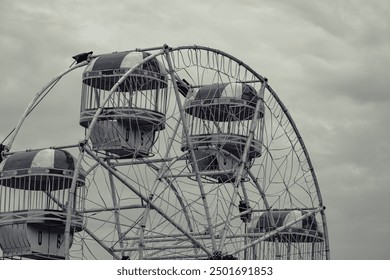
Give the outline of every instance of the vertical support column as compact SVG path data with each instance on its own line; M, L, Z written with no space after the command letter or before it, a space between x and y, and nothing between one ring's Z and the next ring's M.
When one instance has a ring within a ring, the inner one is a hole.
M214 228L212 224L209 207L201 177L194 150L191 140L188 125L186 121L185 115L185 111L180 99L180 95L176 81L172 60L170 54L170 50L168 46L164 45L165 54L167 61L169 69L168 68L168 73L171 77L176 98L180 113L180 115L183 125L184 132L191 156L193 160L194 164L193 163L194 170L196 174L196 178L200 189L201 197L203 204L205 212L208 230L209 235L210 234L212 246L213 251L216 251L216 243L214 233Z
M144 211L142 219L140 223L139 242L139 259L143 259L144 237L144 233L146 225L146 223L150 210L150 202L152 202L160 180L165 174L169 169L169 168L166 163L166 161L162 161L161 164L160 168L155 168L153 169L158 170L158 174L153 186L149 194L148 201ZM173 137L168 144L165 154L163 158L165 159L168 158L171 149L174 141ZM174 130L174 134L176 134L179 128L180 122L177 122L177 123ZM190 230L192 231L192 229L190 226Z
M68 204L66 207L67 214L66 217L66 222L64 236L65 260L69 260L70 256L69 254L71 241L70 243L70 234L72 218L72 214L74 211L74 199L79 173L80 168L81 170L81 162L83 161L84 155L84 147L86 143L87 142L81 142L80 145L80 153L76 164L74 173L70 190L69 189L68 200Z
M261 102L263 102L264 92L267 85L267 79L264 79L260 90L258 94L258 99L256 104L255 113L253 117L248 137L240 163L235 176L236 180L234 184L234 188L232 197L227 214L227 217L224 226L220 235L221 239L219 246L218 251L222 251L223 247L225 246L226 236L227 229L231 219L232 213L238 194L239 185L242 178L242 174L244 170L246 163L248 154L252 141L254 137L254 132L258 124L259 116L258 112L260 111Z
M109 177L110 184L111 190L112 199L114 208L115 222L115 227L117 231L119 242L120 247L123 251L124 246L123 242L122 233L120 222L119 213L118 203L116 193L116 189L113 176L111 173L108 173ZM107 160L107 164L110 165L111 165L110 160ZM123 254L122 252L122 256L123 258Z

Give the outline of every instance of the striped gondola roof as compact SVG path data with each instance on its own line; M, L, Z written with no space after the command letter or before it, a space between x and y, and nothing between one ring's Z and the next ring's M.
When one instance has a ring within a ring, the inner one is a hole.
M253 87L247 84L243 83L222 83L220 84L216 84L206 85L199 88L195 93L190 100L211 100L223 98L229 98L239 100L244 100L256 103L257 98L256 91Z
M252 119L259 98L255 89L255 88L245 83L220 83L201 86L189 95L188 95L184 105L186 112L192 115L203 119L207 119L215 121L226 121L232 117L236 120L245 120ZM262 104L259 111L261 118L264 113L264 107Z
M117 52L109 54L103 54L92 60L88 65L83 73L84 83L103 89L108 90L118 81L120 76L121 76L138 63L149 56L150 56L150 53L146 52L124 51L126 52ZM167 72L163 64L157 58L153 58L144 63L130 75L144 78L144 80L138 80L138 83L146 82L150 82L154 80L167 82ZM89 79L94 78L100 79L102 83L98 85ZM156 81L153 81L153 88L155 88ZM163 85L159 86L163 88Z
M42 150L37 150L14 153L6 158L0 165L0 178L5 178L13 176L25 176L29 174L43 173L69 175L74 173L76 164L76 160L68 151L51 149L44 149ZM80 169L79 179L85 179L84 171Z

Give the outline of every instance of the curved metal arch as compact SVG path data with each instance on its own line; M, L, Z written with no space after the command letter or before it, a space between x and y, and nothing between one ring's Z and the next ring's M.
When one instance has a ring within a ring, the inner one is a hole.
M325 242L326 250L325 248L326 255L326 259L330 259L329 238L326 219L325 212L326 207L323 205L323 201L318 181L311 159L303 139L291 115L283 103L277 95L275 91L269 86L267 88L272 95L275 99L281 108L283 112L289 121L295 133L303 151L312 177L318 198L321 217L325 235Z
M36 105L39 100L44 93L52 87L64 76L72 71L76 69L84 66L88 64L90 60L86 60L66 69L62 72L57 75L38 92L36 94L30 102L20 118L13 132L10 137L9 141L8 142L5 146L5 152L7 152L11 150L14 141L20 129L24 122L27 117L31 112Z

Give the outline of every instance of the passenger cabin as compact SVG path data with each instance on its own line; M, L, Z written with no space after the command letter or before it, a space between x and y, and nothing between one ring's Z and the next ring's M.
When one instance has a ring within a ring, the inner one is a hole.
M136 68L117 88L109 98L110 91L125 73L151 54L144 52L119 52L110 54L101 55L91 61L84 71L81 104L80 125L88 128L97 110L102 106L103 110L98 117L97 122L91 134L91 140L94 150L106 152L117 157L128 158L138 158L150 156L153 145L159 131L165 128L165 116L167 108L167 73L164 66L157 58L153 58Z
M0 165L0 245L4 257L23 257L35 259L64 259L64 235L69 194L75 170L75 159L69 152L62 150L45 149L15 153L8 156ZM71 200L73 204L73 210L71 221L71 236L76 231L82 231L83 217L79 212L82 208L85 195L85 173L82 169L77 176L76 189L74 196Z
M195 160L200 171L207 175L207 176L220 182L234 181L236 169L241 161L250 132L251 121L256 117L260 120L258 127L256 127L253 138L249 145L247 156L247 161L250 162L255 158L261 156L262 148L263 119L264 115L264 104L261 100L261 104L256 114L256 105L259 98L254 87L244 83L223 83L217 84L205 85L189 93L184 104L189 132L189 137L195 152ZM185 136L183 136L182 151L188 151L190 147ZM193 166L195 162L191 162Z
M295 223L277 234L270 237L268 241L274 242L277 238L279 242L297 243L298 242L318 242L323 240L323 234L314 216L307 216L307 217ZM253 233L263 233L265 234L270 232L277 228L287 225L289 223L294 221L307 213L307 212L299 210L274 210L270 212L265 212L260 216L255 218L253 222L253 227L249 231Z

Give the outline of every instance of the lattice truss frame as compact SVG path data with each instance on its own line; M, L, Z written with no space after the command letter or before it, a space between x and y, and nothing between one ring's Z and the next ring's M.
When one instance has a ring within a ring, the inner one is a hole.
M138 49L131 52L148 52L146 57L109 82L111 86L100 91L99 99L93 109L84 114L85 140L68 148L78 158L75 173L82 168L86 173L81 214L84 220L83 230L74 232L68 257L76 259L199 259L222 258L253 259L329 259L329 245L324 207L317 179L307 149L290 114L266 79L243 62L224 52L206 47L188 46L173 48L165 46L158 48ZM139 89L130 94L127 76L136 79L144 74L138 69L156 58L165 70L163 83L148 90L147 85L151 80L137 80ZM133 143L140 143L140 151L129 146L128 154L115 154L116 148L104 151L96 148L96 132L105 142L129 143L129 137L134 137ZM212 110L206 103L196 100L203 87L224 84L218 104ZM253 92L253 103L236 99L237 88L243 91L244 85ZM123 132L121 123L131 123L130 127L143 133L130 135ZM146 129L140 118L153 118L153 130ZM68 220L65 234L72 231ZM106 130L105 123L117 123ZM129 105L134 109L130 118L128 111ZM93 90L90 94L83 102L92 98ZM150 148L142 148L147 141ZM91 57L84 64L90 64ZM136 94L142 97L136 101Z

